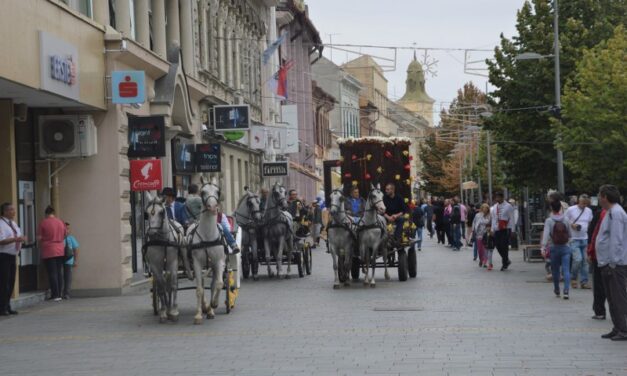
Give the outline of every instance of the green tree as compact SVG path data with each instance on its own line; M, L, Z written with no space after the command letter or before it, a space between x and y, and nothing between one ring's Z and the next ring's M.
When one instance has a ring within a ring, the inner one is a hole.
M486 124L493 132L495 141L498 146L496 158L503 170L508 185L514 187L530 186L533 190L556 186L556 155L554 143L556 136L555 127L551 127L551 115L547 109L555 103L554 90L554 63L551 58L533 61L516 61L515 57L524 52L534 52L544 55L553 55L553 14L552 1L545 0L526 1L517 14L517 35L510 39L501 36L500 46L495 49L495 61L488 61L490 81L496 88L491 94L490 102L495 109L494 115ZM625 0L570 0L561 2L559 16L561 59L561 78L564 83L573 76L576 62L580 60L585 48L589 48L610 37L615 26L624 23L627 12ZM572 188L567 170L567 188ZM565 153L566 160L572 157Z
M612 38L583 53L583 58L578 64L572 79L567 83L563 99L563 124L556 122L555 127L562 134L561 148L569 157L564 162L573 173L575 185L582 190L594 192L601 183L610 183L618 185L623 189L627 188L627 165L626 161L627 139L627 60L625 53L627 49L627 34L623 26L618 26Z

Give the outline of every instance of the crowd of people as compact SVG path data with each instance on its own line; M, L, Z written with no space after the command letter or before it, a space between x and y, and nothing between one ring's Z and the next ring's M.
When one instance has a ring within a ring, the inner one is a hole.
M58 301L70 298L72 279L72 269L78 266L79 244L75 237L71 234L70 224L58 218L53 207L49 206L44 211L45 216L39 225L36 239L42 260L46 268L50 293L47 300ZM16 258L20 253L22 248L28 241L15 221L16 211L14 206L10 203L3 203L0 208L0 316L13 315L19 313L11 307L10 301L15 286L16 268Z

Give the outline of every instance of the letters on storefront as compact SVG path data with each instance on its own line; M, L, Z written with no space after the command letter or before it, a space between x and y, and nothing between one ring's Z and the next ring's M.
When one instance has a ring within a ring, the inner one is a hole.
M151 159L147 160L130 160L130 175L131 191L140 191L161 190L163 184L162 177L161 160L157 159Z
M195 159L196 169L197 172L221 172L221 149L220 144L197 144L196 147Z
M153 116L143 117L129 116L128 121L128 136L129 140L128 157L161 157L165 156L165 129L164 118L161 116Z

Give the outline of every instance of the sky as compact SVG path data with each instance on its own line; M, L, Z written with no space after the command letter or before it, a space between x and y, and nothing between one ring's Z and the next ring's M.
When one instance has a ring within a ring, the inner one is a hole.
M481 61L492 56L494 47L499 44L501 32L508 38L515 34L516 13L522 6L525 0L438 0L434 1L416 0L308 0L310 17L326 45L332 37L333 44L346 44L430 48L477 49L490 51L470 51L468 61ZM428 94L436 101L434 112L439 113L441 108L446 108L464 83L471 81L485 91L487 78L466 74L464 70L465 51L427 50L426 60L430 62L437 61L431 68L437 76L427 75L426 89ZM392 59L396 62L378 60L382 64L390 65L390 71L385 72L388 83L388 97L393 100L401 99L405 91L406 70L414 55L414 50L398 49L394 60L395 50L380 48L340 47L351 50ZM325 47L324 55L340 65L360 55ZM419 48L416 53L419 62L425 61L425 50ZM479 69L486 68L484 63L470 66ZM484 69L477 72L487 74Z

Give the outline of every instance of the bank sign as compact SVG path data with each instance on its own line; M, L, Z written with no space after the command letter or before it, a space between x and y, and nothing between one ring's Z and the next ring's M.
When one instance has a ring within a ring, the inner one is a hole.
M78 51L75 46L48 33L43 31L39 31L40 49L40 67L41 89L65 97L78 101L80 99L79 82L79 70Z
M262 164L262 177L270 177L287 176L289 171L288 168L288 161L282 161L278 162L267 162Z
M117 104L140 104L145 102L145 71L113 71L111 74L111 82L112 86L111 90L112 94L112 103Z
M158 191L162 189L163 184L162 177L161 160L157 159L152 159L148 160L130 160L130 181L131 191L147 191L154 190Z

